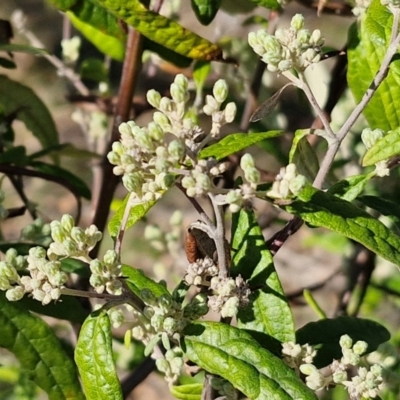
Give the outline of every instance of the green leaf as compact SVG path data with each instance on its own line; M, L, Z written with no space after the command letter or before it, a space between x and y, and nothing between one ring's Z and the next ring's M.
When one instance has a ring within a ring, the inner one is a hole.
M380 139L368 150L364 156L362 163L363 166L370 166L375 164L379 162L400 154L400 127L391 131L389 131L384 137Z
M39 161L32 161L30 164L31 167L41 172L64 179L68 184L74 191L75 193L84 198L89 199L91 198L91 193L88 187L85 182L75 175L64 169L55 165L50 164Z
M187 356L191 361L213 374L218 375L231 382L233 386L239 390L246 396L253 400L263 400L267 399L286 400L290 399L317 400L316 396L289 367L267 350L263 348L244 331L226 324L215 322L203 322L189 325L185 328L182 347Z
M211 23L219 9L222 0L191 0L192 8L194 11L198 20L204 25L207 25Z
M39 141L43 148L58 144L58 133L56 129L55 124L47 108L44 104L31 89L10 79L4 75L0 75L0 106L4 114L8 115L18 110L16 118L23 122L26 126Z
M238 327L268 334L282 342L294 341L295 337L294 323L291 310L274 267L272 255L267 248L261 229L258 224L253 211L242 209L235 217L233 229L232 248L234 255L232 259L231 272L233 276L241 275L245 280L249 280L250 287L260 287L251 293L249 305L238 310Z
M211 71L211 66L210 62L198 61L194 64L193 71L193 78L196 86L197 92L203 93L202 92L203 88L207 78L209 75Z
M392 23L392 15L386 7L381 5L379 0L374 0L368 9L366 18L362 20L359 33L355 23L349 32L348 67L348 80L349 86L357 102L359 102L371 83L382 62L388 45L390 41L390 30ZM400 124L400 109L396 106L400 101L400 93L397 89L400 84L400 60L392 60L388 75L377 90L369 103L363 112L371 129L379 128L385 131L397 128Z
M0 57L0 66L7 69L15 69L16 67L16 63L6 58L2 57Z
M152 201L144 203L135 205L130 209L128 221L126 225L125 230L127 230L138 222L142 218L143 218L156 202L157 201ZM125 210L129 203L130 193L125 198L122 205L113 216L110 220L108 224L108 229L110 236L115 238L118 234L120 229Z
M400 207L399 203L380 197L368 195L358 197L358 200L368 207L378 211L378 212L392 220L400 229Z
M116 400L123 399L121 388L116 371L113 357L112 344L111 325L110 320L106 312L102 311L92 314L86 319L80 332L75 352L75 361L78 367L87 400L107 400L111 399Z
M240 151L263 140L275 137L280 135L284 132L276 130L278 131L272 131L248 134L242 133L236 133L228 135L217 143L207 147L200 152L199 157L203 159L205 158L214 157L218 160L220 160L230 155Z
M25 297L18 302L22 305L27 309L34 312L39 314L48 316L59 319L66 320L71 322L80 324L83 323L89 314L89 312L83 308L81 303L75 297L69 296L61 296L60 302L54 303L50 303L44 306L39 302L29 297Z
M162 295L167 295L171 297L170 293L165 286L161 284L156 282L152 279L146 276L143 271L139 270L127 265L122 265L122 277L126 278L125 282L132 291L134 293L141 299L141 291L144 289L148 289L153 293L155 297L159 297Z
M341 234L360 243L385 259L399 266L400 266L400 237L394 233L378 220L374 218L365 211L346 201L308 186L302 190L297 199L289 205L283 207L288 212L298 216L307 222L314 226L326 228Z
M63 156L70 157L78 159L86 159L101 158L100 154L85 149L81 149L76 147L70 143L64 143L48 147L47 148L29 155L29 159L32 160L48 155Z
M344 179L338 182L334 185L329 188L327 192L349 202L351 202L357 198L364 190L366 185L371 178L375 176L374 173L369 173L371 174L351 176Z
M17 147L12 147L9 149L0 154L0 164L12 164L20 166L24 166L28 163L28 158L26 154L26 147L24 146L15 146Z
M61 269L65 272L71 274L69 273L74 273L80 276L89 278L91 274L91 272L86 263L85 265L82 261L70 258L66 258L66 259L61 260Z
M257 4L258 5L266 8L272 10L279 10L281 7L281 3L280 3L276 0L251 0L252 2Z
M302 344L309 344L314 346L318 346L318 351L313 363L317 368L321 368L332 363L333 358L337 360L343 356L339 342L341 336L347 334L353 339L353 345L356 341L361 340L368 343L367 354L375 351L380 344L390 340L390 333L385 327L371 320L344 316L333 319L324 319L306 324L296 332L297 343Z
M17 302L10 302L5 298L4 293L0 293L0 324L1 328L0 345L14 354L19 361L22 368L28 371L32 380L47 393L49 400L77 400L84 399L79 382L74 364L61 347L60 342L46 323L39 318L31 314Z
M0 43L0 51L15 52L20 52L28 54L39 55L48 55L49 53L47 50L34 47L29 45L13 44L6 44L2 43L1 45Z
M196 384L189 384L177 386L170 386L170 391L172 395L176 398L180 400L201 400L201 395L203 387L203 386L204 385L195 383Z
M103 60L92 58L86 58L82 63L80 67L80 73L82 78L91 80L97 82L107 82L108 78L108 72Z
M290 163L294 163L299 173L305 176L309 182L313 182L319 170L319 163L318 158L313 148L308 141L306 137L310 133L311 129L305 129L303 130L297 130L292 143L292 147L290 151L289 158Z
M193 59L220 61L223 59L222 51L218 45L214 44L192 32L184 28L179 24L148 9L141 4L139 0L97 0L98 3L104 7L116 17L121 19L148 38L180 54Z
M125 53L125 39L123 39L122 33L118 35L120 37L115 37L96 28L97 23L94 27L89 23L93 20L89 19L88 23L82 20L72 12L67 12L67 15L74 27L78 30L96 47L103 53L118 61L123 61ZM95 6L89 2L87 2L87 6L91 6L94 8ZM105 9L101 11L105 13L103 19L107 18Z

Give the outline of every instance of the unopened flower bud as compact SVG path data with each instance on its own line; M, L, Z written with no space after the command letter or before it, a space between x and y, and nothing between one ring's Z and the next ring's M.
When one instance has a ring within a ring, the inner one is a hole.
M233 102L229 102L226 106L224 112L224 117L226 122L229 123L233 122L235 118L237 110L236 104Z
M162 97L161 101L160 102L160 108L159 106L160 111L166 114L167 114L173 111L173 105L172 100L166 97Z
M174 80L174 83L178 85L185 91L187 91L188 87L188 81L186 77L182 74L177 74Z
M211 115L215 112L219 110L219 105L215 98L213 96L209 95L207 95L206 98L206 104L203 108L204 113L207 115Z
M339 343L342 349L350 349L352 346L353 342L349 335L342 335L340 339Z
M82 228L78 227L73 227L71 231L71 236L77 243L81 243L84 244L86 240L86 236L84 231Z
M138 173L131 173L123 176L122 180L123 184L128 191L139 194L141 193L141 191L143 180L142 176Z
M153 89L152 89L148 91L146 97L149 104L153 107L158 109L160 106L161 96L159 92Z
M52 221L50 225L51 227L51 236L54 241L60 243L62 243L66 238L67 237L65 231L62 227L59 221Z
M243 155L240 161L240 167L243 169L241 170L245 170L249 168L254 168L255 165L253 157L248 153L247 153Z
M150 122L148 125L148 131L152 139L158 141L162 140L164 136L164 133L160 126L156 123L154 122Z
M175 83L172 83L170 87L171 96L173 100L177 103L184 103L186 100L186 91L179 85Z
M15 286L15 287L8 289L5 294L7 299L10 301L19 301L23 297L25 293L25 289L21 286Z
M185 146L181 141L177 140L173 140L169 143L168 148L168 153L176 160L180 160L184 157L185 153Z
M297 14L293 16L291 22L291 26L294 30L298 31L304 27L304 18L301 14Z
M255 168L249 168L245 170L245 176L246 180L252 184L256 184L259 182L260 178L260 172Z
M170 128L170 122L168 118L164 113L160 112L155 112L153 115L153 121L159 125L160 125L163 130L166 131Z
M118 256L115 250L107 250L103 258L104 263L108 264L109 265L114 265L118 260Z
M213 95L216 101L221 104L225 101L228 95L228 87L226 82L224 79L220 79L214 84L213 91Z

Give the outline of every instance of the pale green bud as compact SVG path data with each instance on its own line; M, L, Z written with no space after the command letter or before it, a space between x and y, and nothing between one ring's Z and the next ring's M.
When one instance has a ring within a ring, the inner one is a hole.
M361 138L363 142L367 149L371 148L377 141L384 137L385 133L383 130L379 129L372 130L369 128L365 128L367 129L364 129L361 135Z
M3 277L7 278L10 281L17 281L19 280L19 276L13 265L7 262L1 261L0 262L0 276Z
M240 161L240 167L243 169L241 170L245 170L249 168L254 168L255 166L254 160L252 156L248 153L247 153L243 155Z
M29 250L29 256L33 258L43 259L46 258L46 251L44 248L37 246L38 247L34 247Z
M131 135L131 130L129 124L125 122L124 122L119 125L118 129L121 135ZM114 142L113 145L113 150L116 151L114 148L114 144L119 142Z
M289 181L289 188L291 192L295 195L298 195L300 192L305 186L307 182L306 178L302 175L298 175L293 179Z
M221 310L221 315L223 318L232 317L236 316L237 312L238 312L239 300L237 297L231 297L226 301Z
M143 180L142 176L138 173L130 173L125 175L124 175L122 179L123 184L128 191L139 194L141 193L142 186Z
M89 282L92 287L95 288L97 293L101 293L104 291L104 287L106 280L101 276L96 274L92 274L89 279Z
M342 335L340 339L339 343L342 349L350 349L352 346L353 342L349 335Z
M111 323L114 328L119 328L124 322L124 316L122 310L118 309L112 309L108 311L108 314L110 318Z
M284 71L282 72L289 70L293 67L293 64L292 60L283 60L278 63L277 67L280 71Z
M85 233L83 229L79 227L73 227L71 231L71 238L75 240L77 243L81 243L84 244L86 240L86 237Z
M104 263L108 264L109 265L114 265L118 260L118 256L115 250L111 250L111 248L109 251L108 249L103 258Z
M102 275L104 270L102 262L96 258L95 260L90 261L89 267L92 274L98 275Z
M316 46L322 46L324 42L324 38L322 38L321 30L317 29L313 31L310 38L310 44Z
M237 203L241 203L243 201L243 197L239 190L235 190L228 192L226 196L226 202L229 204Z
M10 263L13 264L14 264L18 255L17 250L14 248L10 248L6 251L5 256L5 261Z
M207 95L206 98L206 104L203 108L203 110L206 114L207 115L211 115L215 112L219 110L220 106L217 101L213 96L209 95Z
M220 79L214 84L213 91L213 95L216 101L221 104L225 101L228 95L228 87L226 82L224 79Z
M159 92L153 89L152 89L148 91L146 97L149 104L153 107L158 109L160 106L161 96Z
M148 125L148 131L152 139L158 141L162 140L164 136L164 133L162 129L161 130L161 126L154 122L150 122Z
M163 358L158 358L160 359L156 359L156 366L159 371L165 374L170 370L170 368L169 364L167 360Z
M248 35L248 42L251 47L254 48L254 47L259 45L258 37L257 36L256 32L250 32Z
M117 295L121 293L122 285L122 284L119 280L115 279L116 280L108 281L106 284L106 289L108 293Z
M172 302L172 300L170 296L165 294L162 294L157 300L159 307L160 307L166 311L167 311L171 308Z
M186 92L181 86L176 84L177 83L172 83L170 87L171 96L173 100L177 103L184 103L186 100Z
M158 187L164 190L165 190L171 187L175 181L175 177L173 175L169 174L163 172L163 173L158 174L156 177L156 181L155 181Z
M160 112L155 112L153 115L153 121L159 125L160 125L163 130L165 131L169 129L170 127L170 122L168 118L164 113Z
M92 224L85 230L86 238L86 243L89 248L95 246L95 244L101 240L102 238L102 232L100 232L94 224Z
M187 196L191 197L195 197L197 195L197 191L195 187L190 187L186 189L186 192Z
M75 225L75 220L68 214L64 214L61 218L61 225L66 232L71 232L71 230Z
M136 133L135 138L139 146L143 149L148 150L150 151L154 149L154 144L151 137L148 133L143 130L141 130Z
M117 141L112 144L112 149L115 154L120 156L120 155L124 154L125 150L121 142Z
M297 14L295 15L294 15L291 21L291 26L294 30L298 31L304 27L304 18L301 14Z
M178 85L185 91L187 91L188 87L188 81L186 77L182 74L177 74L174 80L174 83Z
M245 177L247 181L253 184L257 184L259 182L260 178L260 172L255 168L249 168L245 170Z
M52 221L50 225L51 227L51 235L52 239L56 242L61 243L65 240L67 236L66 233L61 224L59 221Z
M67 278L66 274L61 271L59 271L50 277L49 278L49 282L54 286L59 287L65 284L67 280Z
M353 349L354 353L358 355L362 355L367 351L368 345L365 341L358 341L354 344Z
M78 248L77 244L72 239L68 238L62 242L62 246L63 246L66 252L66 254L71 255L75 254L77 252Z
M173 104L172 100L166 97L163 97L160 102L160 108L159 106L160 111L166 114L167 114L173 111Z
M112 151L107 154L107 158L112 165L116 165L120 164L120 156L115 152Z
M196 176L196 186L199 187L204 191L208 191L211 187L211 181L209 177L207 175L203 174L198 174L200 175Z
M183 187L186 188L186 189L195 187L196 183L195 179L193 177L189 176L184 176L181 182Z
M296 37L300 49L306 47L306 48L313 44L310 44L311 35L309 31L305 29L301 29L303 30L298 31Z
M185 155L185 145L179 140L173 140L169 143L168 148L168 153L176 160L181 160Z
M173 317L166 317L163 323L163 330L167 331L168 332L173 332L177 330L177 324Z
M338 384L343 382L347 380L348 380L348 375L346 371L338 370L334 372L332 376L334 382Z
M21 286L15 286L15 287L8 289L5 294L8 301L18 301L22 299L25 293L25 289Z
M0 273L0 290L4 291L10 289L12 287L7 277L2 277Z
M163 146L158 146L156 149L156 155L158 158L162 158L167 159L168 157L168 149Z
M233 122L235 118L237 110L236 104L233 102L229 102L226 106L225 110L224 111L224 117L226 122L229 123Z

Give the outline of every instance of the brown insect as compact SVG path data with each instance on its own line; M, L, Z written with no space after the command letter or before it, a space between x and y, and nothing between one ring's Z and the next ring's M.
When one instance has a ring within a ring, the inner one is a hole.
M185 250L188 261L191 263L195 262L198 259L204 258L207 256L214 260L215 263L218 260L216 246L214 240L208 236L208 234L202 230L192 227L191 226L188 230L185 242ZM230 248L229 243L225 240L226 255L226 259L230 264Z

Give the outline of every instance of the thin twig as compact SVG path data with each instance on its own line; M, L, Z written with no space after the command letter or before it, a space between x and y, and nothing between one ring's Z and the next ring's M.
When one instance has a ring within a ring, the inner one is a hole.
M87 96L91 93L89 90L84 84L81 80L79 75L75 73L73 69L65 65L64 62L54 55L52 54L44 54L43 57L45 57L49 62L55 66L60 76L67 78L82 95ZM18 31L24 35L28 40L32 46L39 48L45 48L44 44L40 40L34 33L30 31L26 28L25 23L26 18L24 14L21 10L17 10L13 13L12 20Z
M123 216L121 220L120 226L117 237L115 243L115 248L114 248L118 256L119 259L120 257L121 250L122 244L122 242L129 217L132 206L132 201L133 201L135 197L134 193L130 193L129 198L126 205Z

